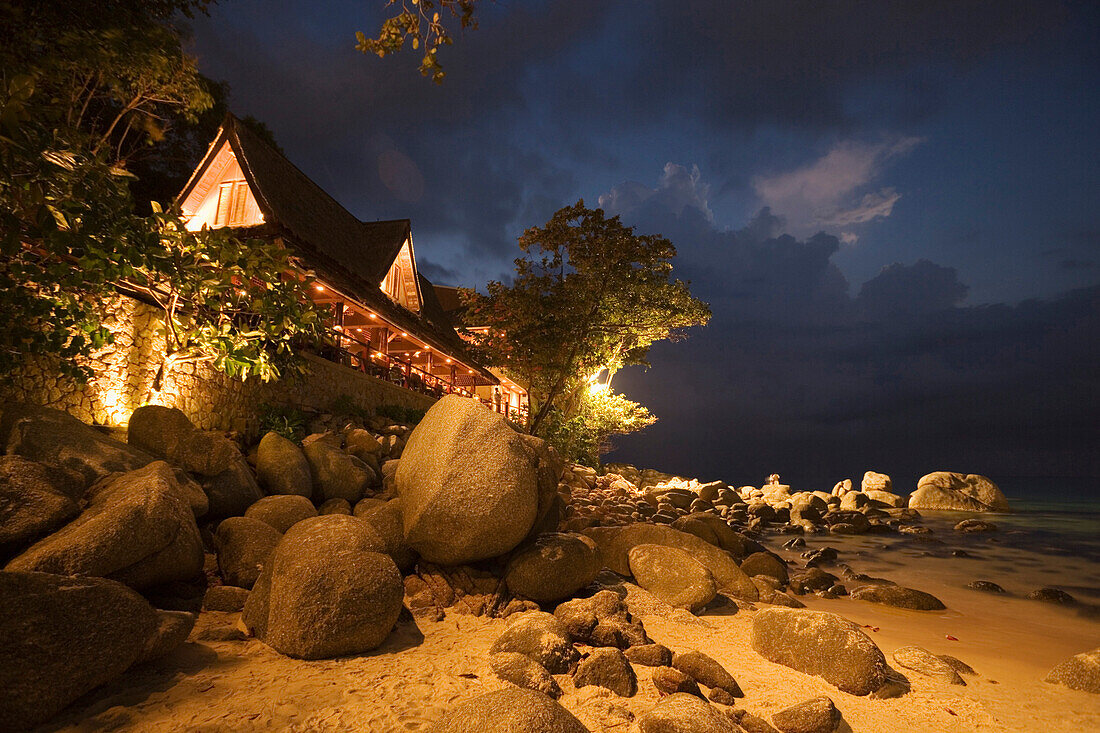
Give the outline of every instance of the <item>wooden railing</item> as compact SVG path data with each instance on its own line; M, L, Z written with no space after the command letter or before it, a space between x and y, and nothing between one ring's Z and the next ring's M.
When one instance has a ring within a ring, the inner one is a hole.
M339 363L388 382L438 399L446 394L456 394L477 399L474 392L439 376L431 374L407 361L393 355L386 354L373 347L369 339L365 340L342 331L329 329L327 341L318 349L318 355L330 361ZM503 401L495 405L493 400L478 398L485 406L522 425L526 422L528 415L527 406L515 407ZM359 351L348 350L344 344L354 345Z

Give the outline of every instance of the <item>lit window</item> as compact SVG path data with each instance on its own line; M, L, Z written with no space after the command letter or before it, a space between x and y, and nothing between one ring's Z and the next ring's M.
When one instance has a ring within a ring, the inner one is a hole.
M214 226L236 225L245 223L247 198L249 190L245 180L228 182L220 184Z

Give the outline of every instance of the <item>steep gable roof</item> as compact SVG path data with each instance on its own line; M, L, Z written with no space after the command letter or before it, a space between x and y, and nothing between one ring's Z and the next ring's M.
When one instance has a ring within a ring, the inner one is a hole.
M351 275L377 288L411 234L410 220L406 219L362 223L293 164L231 115L227 116L210 151L180 195L179 200L186 199L223 143L228 142L267 222L278 223L313 253L348 271Z

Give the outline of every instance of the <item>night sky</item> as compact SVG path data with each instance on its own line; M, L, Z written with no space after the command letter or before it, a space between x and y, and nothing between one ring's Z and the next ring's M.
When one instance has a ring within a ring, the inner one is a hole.
M679 248L676 270L714 310L713 321L684 342L653 347L650 370L627 369L614 386L650 407L660 421L645 432L620 439L610 458L692 475L758 485L773 470L799 488L824 488L869 469L891 473L903 491L928 470L956 470L993 476L1100 477L1100 13L1097 3L1017 0L812 1L506 0L484 7L481 26L441 52L447 78L440 88L418 76L414 54L383 60L354 51L354 30L374 31L383 15L382 0L326 3L226 0L190 25L202 72L230 83L232 110L265 121L291 160L363 220L411 217L419 268L439 284L474 285L509 277L517 234L579 198L617 214L641 231L666 234Z

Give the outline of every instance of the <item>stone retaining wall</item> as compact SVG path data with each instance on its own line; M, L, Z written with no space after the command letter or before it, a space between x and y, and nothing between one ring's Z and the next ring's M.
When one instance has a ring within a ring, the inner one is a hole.
M10 385L0 388L0 399L23 401L65 410L84 421L111 426L125 425L133 409L151 401L182 409L195 424L203 429L234 430L254 435L258 428L258 411L262 404L290 405L320 412L329 411L338 399L345 396L360 407L371 409L387 404L427 410L435 399L305 353L306 374L266 384L255 378L242 382L217 372L207 364L179 364L165 379L162 391L152 399L151 387L164 349L161 313L156 307L121 295L111 306L106 324L115 335L115 343L93 355L89 363L96 376L84 387L58 374L55 361L45 357L32 359Z

